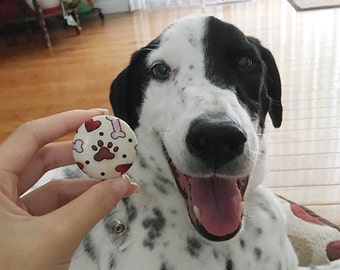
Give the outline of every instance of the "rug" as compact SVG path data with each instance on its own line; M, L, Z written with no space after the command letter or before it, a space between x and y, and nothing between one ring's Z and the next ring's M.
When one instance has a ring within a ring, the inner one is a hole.
M334 8L340 7L340 0L288 0L291 5L298 11L302 11L319 9Z
M287 233L296 252L298 257L300 266L310 266L326 264L340 259L340 231L339 227L320 217L309 209L297 204L282 197L278 196L279 201L287 217ZM339 268L333 268L339 270Z

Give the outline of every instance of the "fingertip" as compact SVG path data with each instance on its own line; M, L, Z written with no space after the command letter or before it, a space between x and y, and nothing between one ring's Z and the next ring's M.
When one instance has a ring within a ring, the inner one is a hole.
M88 110L91 111L98 112L100 114L105 115L109 115L110 112L109 109L103 108L92 108Z
M128 174L123 174L122 177L124 179L130 183L127 193L125 193L124 198L128 197L135 193L138 193L139 191L139 187L137 183L131 181L131 179Z
M110 185L115 194L117 200L118 200L122 199L127 192L129 188L130 184L130 182L127 178L121 177L122 178L118 178L109 180L110 181Z
M126 198L134 194L139 192L139 188L138 184L134 183L131 183L127 192L125 193L124 198Z

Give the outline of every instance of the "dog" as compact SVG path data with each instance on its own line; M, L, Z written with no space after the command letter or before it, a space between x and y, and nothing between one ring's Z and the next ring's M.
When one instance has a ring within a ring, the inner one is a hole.
M264 133L267 114L275 128L280 127L282 120L281 85L279 72L272 54L255 38L247 36L234 26L209 16L196 15L187 17L172 25L146 46L133 54L127 68L121 72L111 85L110 100L116 116L127 122L134 130L138 139L138 157L128 172L129 176L141 186L139 193L125 199L108 215L92 229L79 246L72 260L70 269L169 270L198 269L221 270L298 270L298 260L286 233L286 218L275 196L261 184L266 174L266 150ZM312 269L340 269L338 264Z

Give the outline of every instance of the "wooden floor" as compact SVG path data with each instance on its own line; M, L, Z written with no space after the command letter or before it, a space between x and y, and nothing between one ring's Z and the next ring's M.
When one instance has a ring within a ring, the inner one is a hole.
M21 34L17 36L18 45L13 47L8 46L4 39L0 39L0 141L4 139L21 123L32 119L73 108L110 107L108 99L109 87L112 80L126 65L132 52L149 42L171 23L192 12L200 12L213 15L236 25L247 34L252 35L260 39L274 54L282 77L284 110L284 120L282 128L274 130L268 122L269 165L270 171L265 183L276 192L292 200L305 205L336 224L340 225L340 22L340 9L333 9L298 13L284 0L258 0L254 2L221 7L201 9L198 5L175 8L107 15L103 25L97 17L81 17L83 30L81 36L76 36L73 29L64 30L61 23L51 21L50 30L53 48L45 49L42 37L38 32L34 34L32 44Z

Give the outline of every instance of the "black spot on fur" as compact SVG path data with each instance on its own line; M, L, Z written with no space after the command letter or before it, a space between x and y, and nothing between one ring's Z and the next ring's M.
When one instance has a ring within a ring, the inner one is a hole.
M168 247L169 245L169 241L164 241L166 242L163 242L162 246L163 244L163 247Z
M168 194L168 191L165 186L160 183L160 182L156 180L154 183L154 185L158 191L162 193L163 194Z
M170 190L173 186L172 182L166 178L162 177L163 176L158 176L155 182L154 181L154 186L163 194L168 194L169 192L169 188Z
M257 237L261 235L262 235L263 231L263 229L259 227L255 229L255 236L257 236Z
M202 249L202 245L201 243L197 238L193 237L188 237L187 240L187 245L186 249L192 257L198 258L200 253L201 247Z
M127 198L126 198L122 200L125 206L127 214L128 214L128 218L129 222L131 222L136 219L137 215L137 208L130 202L132 201Z
M188 40L189 43L194 47L196 47L196 39L192 36L194 35L190 35L190 36Z
M161 265L160 270L167 270L167 267L165 262L164 261Z
M256 247L254 249L254 254L257 261L260 261L262 256L262 250L260 248Z
M227 259L226 261L226 265L225 269L228 270L233 270L234 269L234 265L232 260L231 259Z
M279 261L277 265L277 270L282 270L282 265L280 261Z
M192 70L194 69L194 66L193 65L189 65L189 69Z
M112 256L111 255L109 262L109 268L107 269L114 269L115 265L116 267L116 262L114 257Z
M149 239L144 239L143 242L143 246L150 249L151 250L153 250L155 246L155 243Z
M140 157L139 156L139 160L138 158L141 167L144 168L148 168L148 165L145 159L146 158Z
M153 217L148 217L143 220L142 224L144 228L144 229L148 230L147 236L146 237L143 242L143 245L151 250L153 250L155 246L155 240L162 235L165 225L165 221L166 221L162 213L159 209L155 208L153 210Z
M84 238L83 242L83 246L84 250L92 260L95 260L96 259L96 255L92 244L92 240L90 235L88 233Z
M174 269L170 267L168 263L164 262L162 262L160 269L161 270L169 270Z
M277 221L277 218L274 212L265 205L261 203L260 205L259 203L260 208L269 215L269 216L273 221Z
M245 242L243 238L240 238L240 245L242 249L245 249Z
M171 212L172 215L177 215L177 210L176 209L172 209Z

